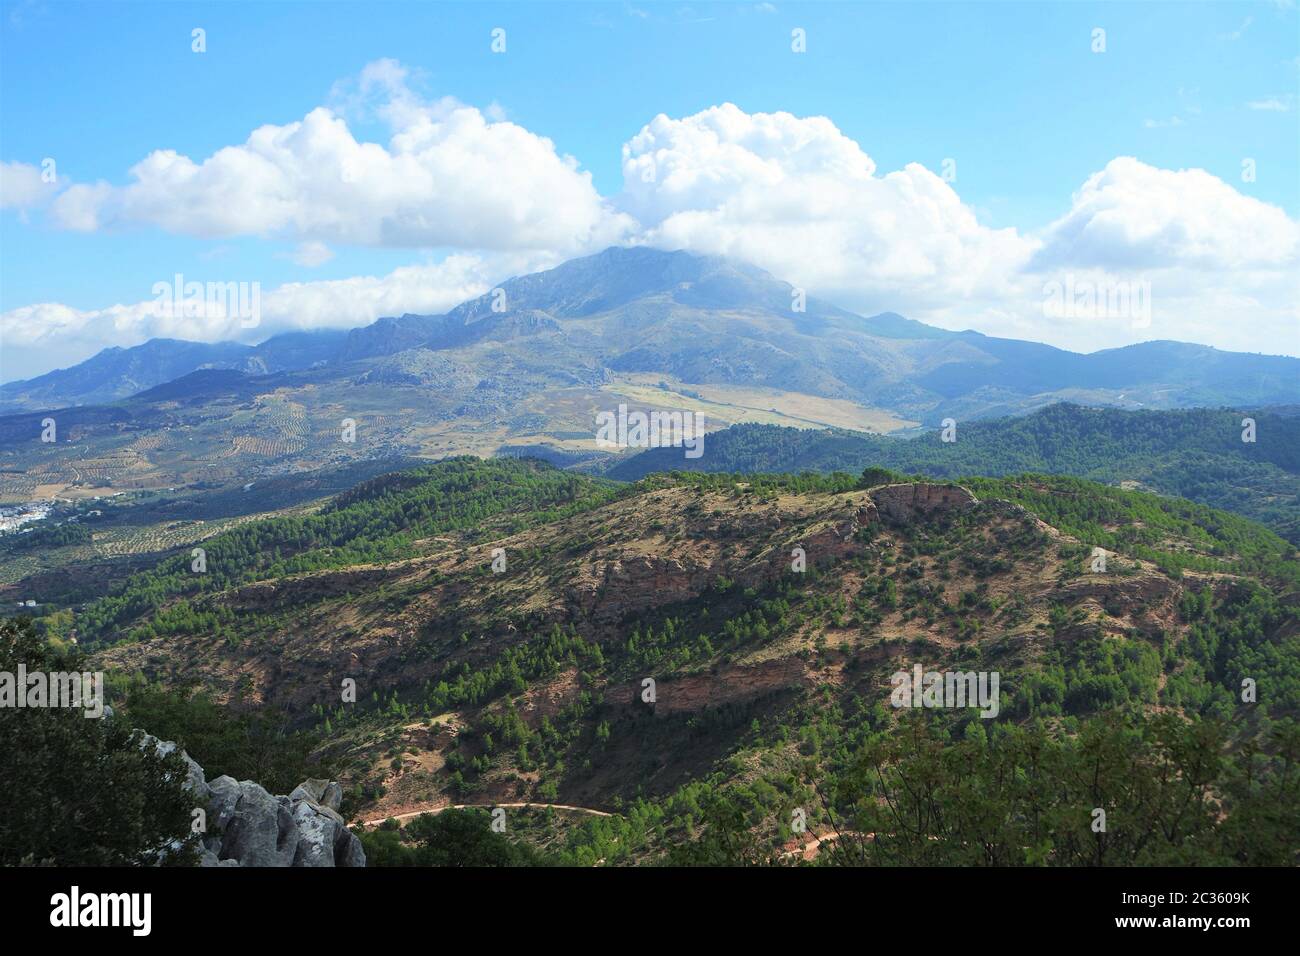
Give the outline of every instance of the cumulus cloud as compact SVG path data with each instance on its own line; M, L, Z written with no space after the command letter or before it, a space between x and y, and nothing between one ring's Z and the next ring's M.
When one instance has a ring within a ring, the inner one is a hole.
M1085 181L1046 228L1031 232L986 226L960 196L957 183L915 162L887 172L828 118L746 112L729 103L681 118L657 115L622 147L623 190L602 198L574 159L559 155L550 140L450 99L430 101L415 94L405 67L387 59L370 65L299 122L256 129L246 141L197 162L174 152L156 151L132 169L129 185L71 185L52 201L49 214L69 228L94 229L121 223L149 223L171 231L212 237L269 236L298 243L290 257L304 266L319 265L347 244L448 248L461 252L436 265L413 266L382 276L288 285L262 296L262 330L361 325L383 314L439 311L490 288L489 282L623 242L735 257L864 315L889 309L936 325L1034 339L1084 351L1153 338L1175 338L1246 350L1299 352L1300 226L1281 209L1247 195L1203 169L1160 169L1130 157L1118 157ZM0 315L0 329L42 340L132 344L154 335L209 339L253 334L210 316L210 325L140 313L141 304L82 313L49 303ZM1070 319L1044 306L1047 287L1075 280L1102 288L1133 282L1150 288L1150 313L1141 317L1102 315ZM356 140L348 121L377 116L392 132L386 145ZM29 176L21 171L13 195L28 195Z
M0 209L15 209L22 210L41 205L53 197L59 186L41 167L21 162L0 162Z
M1295 260L1300 228L1283 210L1241 193L1217 177L1201 169L1169 170L1150 166L1130 157L1119 157L1088 179L1074 196L1070 211L1047 228L1045 244L1035 257L1035 265L1069 264L1125 268L1158 268L1178 265L1227 270L1255 265L1274 266Z
M1027 259L1030 249L1014 230L983 227L947 181L919 164L878 176L874 160L825 117L799 118L787 113L748 114L728 103L682 119L656 116L623 149L624 192L619 201L644 225L643 242L737 257L850 305L895 308L931 300L930 293L994 295L1005 290L1005 275Z
M1151 312L1140 317L1124 309L1114 314L1080 315L1060 324L1049 314L1039 337L1084 350L1156 338L1203 342L1234 350L1296 354L1300 347L1300 225L1279 208L1246 195L1203 169L1159 169L1131 157L1118 157L1088 179L1074 195L1069 210L1045 229L1025 274L1051 285L1072 284L1099 292L1144 286Z
M387 59L368 66L355 83L353 104L370 104L392 132L387 145L357 140L343 117L330 107L313 108L301 121L257 128L242 144L225 147L198 161L173 150L155 150L129 170L130 182L119 187L105 182L72 185L52 205L54 221L65 228L88 231L119 225L151 225L173 233L216 239L250 235L348 244L503 251L525 249L573 254L620 240L631 224L611 211L575 159L559 154L551 141L509 121L493 121L478 109L447 98L426 103L407 87L405 69Z
M986 333L1034 339L1085 351L1153 338L1176 338L1240 349L1300 351L1296 277L1300 272L1300 226L1281 209L1245 195L1205 170L1167 170L1121 156L1084 182L1062 216L1038 233L985 227L948 181L917 163L882 175L868 154L824 117L798 118L786 113L748 114L729 103L679 120L658 115L624 146L624 190L619 203L643 222L645 243L742 258L850 308L868 311L889 309L949 328L976 328ZM1048 305L1049 289L1067 282L1099 291L1150 289L1143 313L1095 311L1065 320Z

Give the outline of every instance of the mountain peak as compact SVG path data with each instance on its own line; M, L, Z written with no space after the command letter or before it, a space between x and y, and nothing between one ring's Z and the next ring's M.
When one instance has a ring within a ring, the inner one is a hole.
M524 309L544 311L561 318L577 318L611 310L637 299L660 294L689 305L727 307L760 302L770 308L770 300L777 298L789 309L789 286L761 270L718 257L698 255L681 250L667 251L644 246L614 247L586 257L569 260L551 269L510 279L502 284L508 311ZM455 308L449 314L470 323L492 311L496 290Z

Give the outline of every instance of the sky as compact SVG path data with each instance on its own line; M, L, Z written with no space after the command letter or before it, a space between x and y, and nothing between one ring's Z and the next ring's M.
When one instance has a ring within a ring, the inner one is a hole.
M359 327L385 314L440 312L509 278L617 244L682 249L751 261L802 289L865 315L889 310L936 325L1092 351L1153 339L1176 339L1241 351L1300 355L1300 23L1294 2L1226 3L399 3L94 3L0 2L0 382L27 377L155 337L255 342L291 329ZM257 320L220 307L186 311L164 292L183 283L244 283L260 292Z

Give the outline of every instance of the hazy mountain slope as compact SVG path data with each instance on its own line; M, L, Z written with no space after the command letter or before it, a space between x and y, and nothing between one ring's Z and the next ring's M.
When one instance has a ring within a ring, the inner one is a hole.
M964 430L981 418L1023 414L1063 399L1089 405L1176 407L1213 395L1237 406L1300 401L1300 360L1233 354L1164 342L1087 357L1036 344L930 330L892 314L863 318L812 298L797 312L795 289L760 270L714 258L639 249L616 249L502 283L503 299L490 293L442 315L389 318L349 333L297 333L276 337L254 348L160 343L106 353L89 366L46 376L35 392L10 389L41 406L0 417L0 504L21 504L38 498L103 496L125 490L163 489L203 481L253 480L374 459L494 454L531 448L551 460L592 460L612 452L596 444L597 417L618 408L692 411L715 431L740 422L895 431L954 417ZM1284 476L1251 467L1231 493L1216 497L1233 461L1177 459L1166 441L1161 473L1087 471L1034 454L1021 455L1014 466L1085 473L1107 480L1134 479L1265 517L1277 527L1294 496ZM43 405L64 389L82 399L128 388L135 396L57 409ZM47 417L57 424L57 442L48 442ZM1207 478L1199 484L1181 481L1197 469ZM964 473L992 470L976 459Z
M231 342L203 343L158 338L130 348L110 347L72 368L53 371L34 378L0 384L0 410L15 412L24 409L54 409L73 405L106 403L121 399L201 369L233 369L256 375L306 367L335 358L345 335L339 330L287 333L275 336L254 347Z
M252 347L229 342L208 344L167 339L153 339L141 345L126 349L115 347L103 350L93 357L71 368L51 372L32 379L0 385L0 399L4 405L47 409L79 404L104 403L167 382L203 367L233 368L241 366L252 354Z
M582 378L604 367L617 371L662 373L692 382L753 384L838 397L863 397L875 383L897 378L896 366L909 360L898 342L876 339L872 321L810 298L803 313L792 311L792 288L757 269L713 258L645 249L610 249L598 255L568 262L547 272L511 279L501 284L502 300L495 291L457 307L445 316L411 316L383 320L351 333L342 354L349 360L376 358L416 349L465 349L486 375L492 357L504 352L518 362L527 358L558 378L583 369ZM907 321L894 317L882 324L892 338ZM484 342L507 343L491 349L474 348ZM507 312L492 311L497 301L503 301Z
M917 383L945 398L956 398L987 389L1004 389L1023 394L1052 393L1068 388L1123 391L1128 402L1161 406L1197 404L1263 404L1279 402L1296 387L1297 360L1288 357L1225 352L1209 347L1169 341L1154 341L1082 355L1034 343L987 337L972 331L960 335L981 352L980 360L948 362L921 375Z
M253 355L244 371L269 373L307 368L337 359L339 350L346 338L345 330L329 329L283 333L272 337L253 347Z

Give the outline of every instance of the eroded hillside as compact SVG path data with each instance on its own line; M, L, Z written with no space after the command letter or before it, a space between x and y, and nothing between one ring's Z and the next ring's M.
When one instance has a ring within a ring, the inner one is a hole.
M1288 573L1283 543L1268 536L1276 568L1254 555L1249 569L1224 548L1207 549L1153 511L1144 527L1147 559L1108 551L1098 571L1092 542L1054 527L1013 501L953 484L906 482L864 487L848 476L760 478L672 474L618 490L527 462L451 463L371 483L338 500L336 515L354 536L321 544L315 531L268 528L260 543L276 553L275 569L317 565L302 572L258 574L256 569L226 569L224 579L161 577L136 590L152 596L143 614L117 612L99 638L136 637L97 654L103 666L176 684L198 679L222 698L284 714L291 723L326 727L325 754L340 763L356 815L367 820L460 803L551 802L614 813L640 798L675 799L704 779L749 785L823 755L778 729L831 720L850 732L892 720L890 674L914 667L1000 672L1002 719L1101 711L1112 706L1205 706L1231 686L1223 646L1204 652L1206 609L1247 628L1246 645L1291 659L1298 639L1294 603L1278 599ZM1113 532L1081 483L1031 479L987 488L1026 500L1050 494L1082 526ZM498 508L468 508L476 482L491 478ZM440 509L413 504L430 482L439 484ZM397 539L375 536L395 512L406 516ZM343 553L394 555L392 560L339 560ZM1168 548L1165 571L1149 558ZM1061 503L1080 495L1078 515Z

